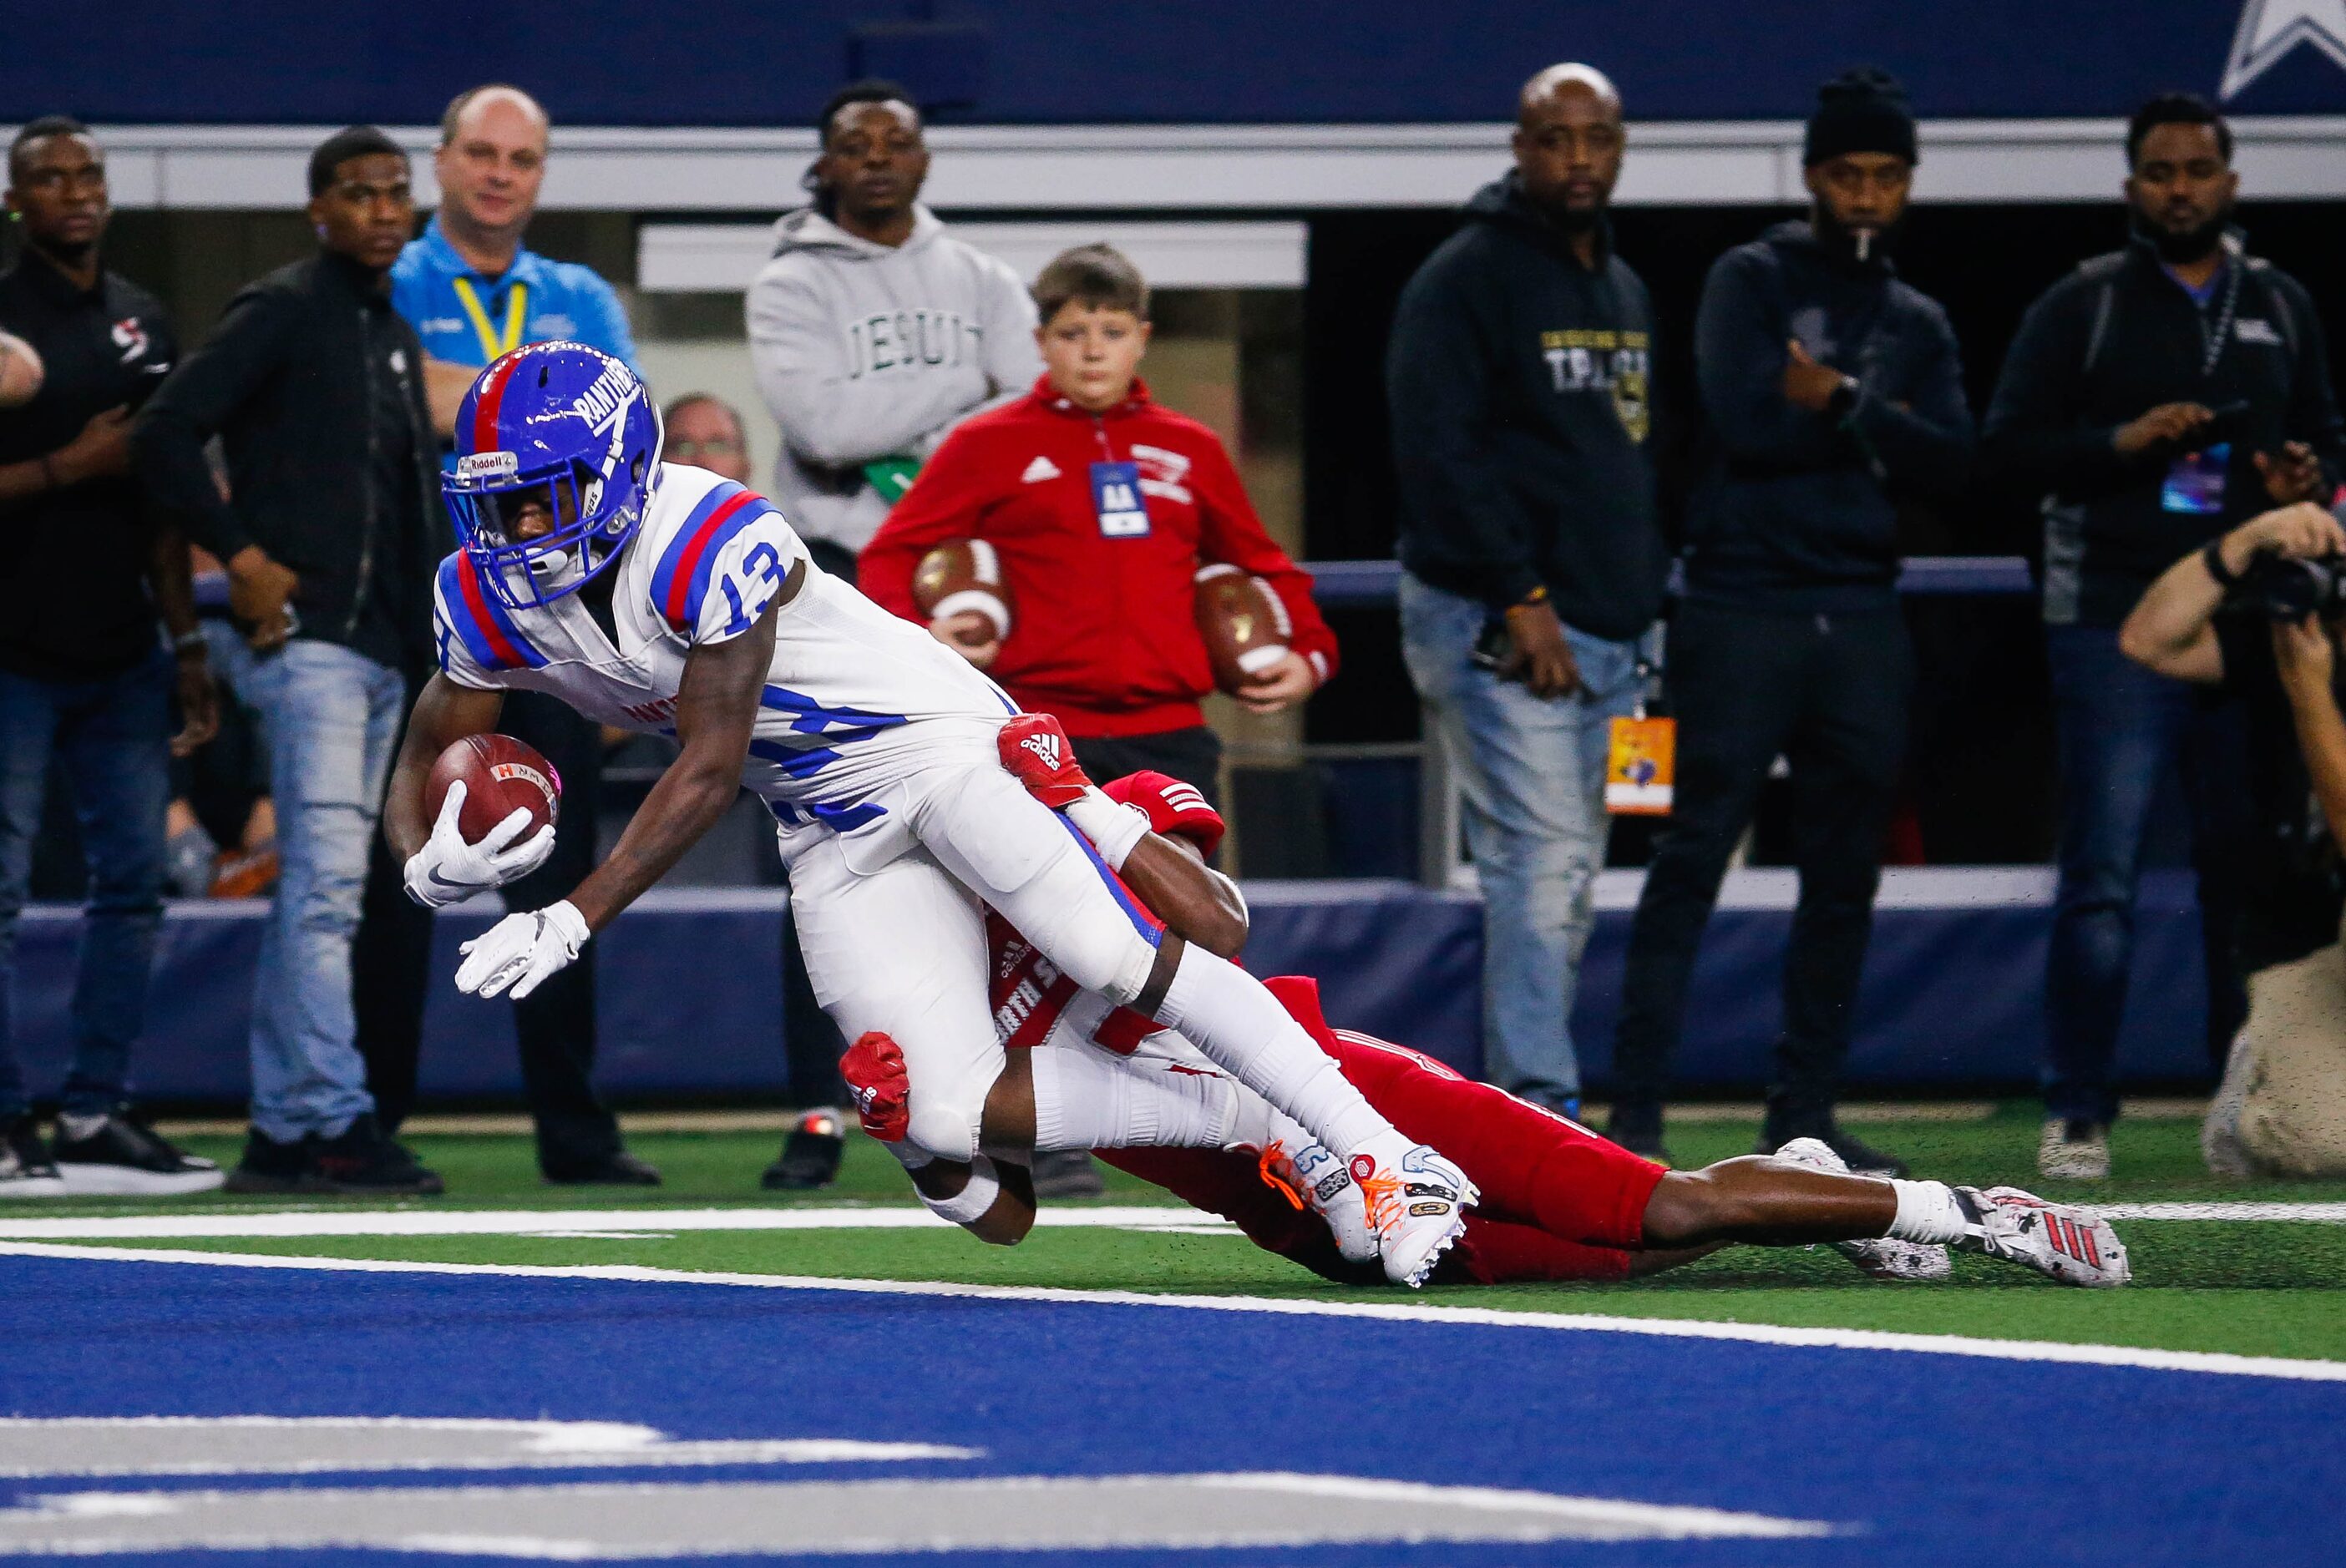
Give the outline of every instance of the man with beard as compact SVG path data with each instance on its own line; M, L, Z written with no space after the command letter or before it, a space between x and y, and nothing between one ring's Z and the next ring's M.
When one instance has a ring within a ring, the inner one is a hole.
M1877 883L1882 840L1903 759L1912 656L1896 592L1898 500L1957 487L1967 465L1973 439L1955 340L1941 307L1896 277L1887 252L1906 204L1917 153L1914 119L1895 81L1863 68L1825 84L1804 138L1810 219L1780 224L1716 262L1703 289L1695 342L1698 385L1714 435L1691 504L1685 599L1672 626L1667 682L1678 727L1677 799L1657 844L1633 928L1616 1051L1612 1135L1636 1152L1660 1156L1663 1105L1694 959L1725 870L1778 756L1790 761L1799 895L1785 971L1783 1009L1759 1154L1803 1137L1821 1140L1855 1170L1903 1175L1904 1166L1840 1131L1833 1114Z
M1637 646L1660 609L1668 556L1657 517L1651 387L1653 311L1644 282L1614 251L1606 212L1626 145L1620 97L1606 76L1586 65L1565 64L1535 75L1519 95L1514 169L1471 199L1464 226L1425 262L1402 293L1388 347L1387 377L1401 507L1401 608L1407 667L1464 791L1468 840L1485 898L1484 1074L1497 1085L1557 1112L1576 1112L1581 1077L1567 1026L1607 832L1602 795L1611 719L1630 713L1642 688Z
M2048 966L2045 1125L2038 1163L2045 1176L2096 1180L2109 1173L2107 1127L2118 1110L2112 1067L2129 971L2136 874L2155 796L2178 764L2191 811L2210 996L2207 1037L2218 1063L2245 1013L2234 950L2243 912L2240 875L2255 860L2243 709L2124 657L2118 627L2162 570L2274 504L2329 497L2341 472L2341 430L2315 307L2300 283L2247 251L2230 219L2238 188L2229 127L2204 99L2171 94L2148 102L2129 124L2126 188L2133 237L2126 249L2086 261L2034 303L2013 341L1985 423L1985 453L2003 476L2045 496L2044 609L2063 780L2058 889Z

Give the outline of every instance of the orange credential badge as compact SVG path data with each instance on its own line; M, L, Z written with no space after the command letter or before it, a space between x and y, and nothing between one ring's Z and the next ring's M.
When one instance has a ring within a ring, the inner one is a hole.
M1605 808L1613 815L1668 816L1672 809L1675 754L1675 721L1668 718L1615 718L1611 722L1605 789Z

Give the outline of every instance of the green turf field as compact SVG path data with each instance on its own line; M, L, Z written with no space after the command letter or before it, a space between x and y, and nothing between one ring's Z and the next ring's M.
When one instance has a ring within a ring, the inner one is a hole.
M1423 1292L1424 1303L1933 1333L2346 1359L2346 1224L2230 1220L2119 1222L2135 1262L2136 1285L2118 1293L2059 1289L2012 1268L1964 1257L1950 1285L1899 1288L1866 1281L1831 1253L1737 1248L1653 1280L1617 1287L1457 1288ZM1393 1293L1340 1290L1229 1235L1157 1234L1126 1229L1040 1229L1017 1249L991 1249L944 1228L696 1231L603 1236L314 1237L124 1239L119 1245L300 1256L533 1265L628 1264L675 1269L1342 1299L1397 1299ZM668 1184L657 1191L549 1188L537 1183L527 1139L506 1135L417 1136L409 1141L450 1184L446 1197L407 1204L415 1208L608 1210L642 1227L658 1208L910 1206L901 1175L876 1145L856 1137L840 1185L812 1196L761 1193L756 1178L779 1143L772 1133L638 1133L629 1145L662 1168ZM2115 1135L2116 1181L2065 1190L2060 1196L2108 1202L2346 1200L2346 1184L2219 1184L2198 1163L2196 1122L2174 1119L2123 1122ZM1909 1157L1919 1173L1979 1185L2034 1186L2035 1110L2017 1104L1987 1119L1869 1124L1867 1138ZM350 1211L368 1205L210 1197L191 1204L20 1204L0 1213L0 1221L145 1214L234 1214L260 1208ZM1682 1166L1748 1151L1756 1125L1726 1120L1674 1125L1671 1147ZM1160 1201L1156 1190L1110 1172L1110 1205ZM228 1162L236 1155L235 1140L189 1138L189 1146Z

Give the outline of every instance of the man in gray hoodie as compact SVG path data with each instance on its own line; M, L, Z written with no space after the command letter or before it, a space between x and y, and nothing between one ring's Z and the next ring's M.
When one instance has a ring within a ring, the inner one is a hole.
M919 114L903 87L867 80L837 92L819 117L823 150L806 176L814 202L777 220L775 251L747 295L752 371L783 439L772 494L826 570L852 578L852 563L920 465L954 425L973 412L1025 392L1041 373L1035 307L1012 268L949 236L938 218L916 200L930 165Z

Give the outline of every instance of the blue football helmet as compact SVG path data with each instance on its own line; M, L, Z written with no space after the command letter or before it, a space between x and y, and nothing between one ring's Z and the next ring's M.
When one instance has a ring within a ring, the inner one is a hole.
M503 354L484 369L461 403L455 421L455 467L443 477L444 494L462 544L491 589L507 606L519 609L542 606L576 591L609 565L643 521L659 473L663 427L647 390L626 363L578 342L549 341ZM533 509L541 513L540 524L525 538L520 525Z

